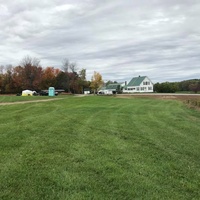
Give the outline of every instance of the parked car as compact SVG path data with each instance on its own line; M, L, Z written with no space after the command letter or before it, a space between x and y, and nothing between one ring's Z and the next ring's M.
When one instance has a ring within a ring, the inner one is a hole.
M39 94L41 96L48 96L48 92L42 91L40 91Z
M39 94L41 96L48 96L50 94L46 91L40 91ZM55 96L59 95L58 94L58 92L55 92Z

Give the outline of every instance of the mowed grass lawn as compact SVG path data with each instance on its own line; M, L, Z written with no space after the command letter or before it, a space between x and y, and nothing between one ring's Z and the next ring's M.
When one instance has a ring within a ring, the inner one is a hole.
M114 97L91 96L82 98L68 97L57 101L12 105L0 105L0 199L17 199L39 200L44 199L48 200L55 199L63 200L68 199L100 199L104 200L117 199L121 200L126 199L200 199L200 112L188 108L179 101L171 100L162 100L145 98L127 99L122 99Z

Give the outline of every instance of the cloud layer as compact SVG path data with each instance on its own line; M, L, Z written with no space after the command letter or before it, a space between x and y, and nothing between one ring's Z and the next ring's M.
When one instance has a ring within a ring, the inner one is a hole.
M117 80L119 81L128 80L134 76L143 75L148 75L153 82L174 81L183 80L193 78L200 78L200 28L199 24L200 14L200 0L154 0L150 1L146 0L112 0L108 1L90 0L33 0L29 1L23 0L0 0L0 65L11 64L15 65L19 64L22 58L27 55L39 58L43 67L50 66L61 67L63 59L67 58L71 61L75 61L80 69L86 67L89 80L94 71L100 72L103 76L103 80Z

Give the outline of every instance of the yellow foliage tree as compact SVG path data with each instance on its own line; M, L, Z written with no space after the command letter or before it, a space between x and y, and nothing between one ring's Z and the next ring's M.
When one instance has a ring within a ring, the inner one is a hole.
M96 93L98 88L101 86L102 86L103 83L102 76L101 74L95 71L94 70L94 74L91 79L91 84L90 86L93 90L95 94Z

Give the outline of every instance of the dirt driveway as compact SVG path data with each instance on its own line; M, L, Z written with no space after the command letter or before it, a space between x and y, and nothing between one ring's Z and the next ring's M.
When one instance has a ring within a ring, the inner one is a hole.
M4 102L0 103L0 105L8 105L23 104L32 103L39 102L43 102L54 101L64 99L62 98L58 98L54 99L50 99L36 100L25 101L13 102Z

